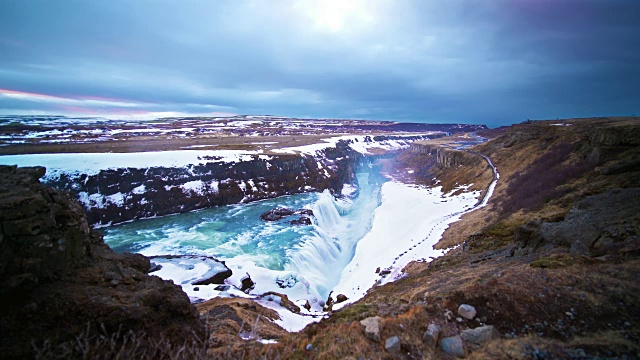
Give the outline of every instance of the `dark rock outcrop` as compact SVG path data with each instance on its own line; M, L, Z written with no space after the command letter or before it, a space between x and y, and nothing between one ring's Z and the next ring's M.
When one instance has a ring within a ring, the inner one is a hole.
M250 291L255 288L255 283L251 278L249 274L247 272L246 276L241 279L241 288L240 290L246 293Z
M283 219L283 218L294 214L294 211L290 209L286 208L276 208L271 210L270 210L262 214L261 214L260 218L264 221L277 221Z
M344 183L352 183L355 177L355 170L361 155L340 141L336 147L326 149L316 156L304 155L284 155L265 157L255 156L251 159L235 162L209 162L178 167L125 168L103 170L96 174L62 174L57 177L47 178L47 184L56 188L69 191L80 200L86 210L89 224L113 224L136 219L186 212L209 207L248 202L304 192L329 190L339 194Z
M640 207L640 189L636 188L612 190L601 194L590 196L578 201L561 222L543 222L539 221L526 224L517 229L514 235L515 240L520 247L519 253L525 253L537 250L544 246L550 245L567 247L576 255L603 255L608 253L636 251L640 250L640 216L638 211Z
M102 236L89 228L83 209L69 194L52 189L37 182L44 173L44 168L20 168L0 165L0 304L0 347L4 358L32 357L32 343L37 345L47 341L53 344L69 340L89 327L89 331L99 331L102 325L107 332L126 331L144 332L150 336L161 336L180 344L186 339L203 335L204 329L196 311L181 288L157 277L146 275L150 268L149 259L141 255L114 253L102 240Z
M302 215L297 219L291 220L289 224L296 225L310 225L312 224L311 220L308 216L313 216L313 211L309 209L302 209L294 210L282 207L280 207L268 211L262 214L261 214L260 218L264 221L278 221L292 215Z
M305 226L312 225L312 223L311 219L305 216L303 216L299 218L291 221L290 222L291 225L298 225Z

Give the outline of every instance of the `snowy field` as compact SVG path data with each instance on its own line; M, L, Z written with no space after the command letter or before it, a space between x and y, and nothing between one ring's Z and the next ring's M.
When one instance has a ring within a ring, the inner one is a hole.
M37 166L45 166L47 170L46 178L62 173L94 175L102 170L124 168L134 168L141 169L153 167L183 167L213 162L231 163L252 160L254 155L266 160L272 159L261 151L233 150L179 150L175 151L140 152L122 153L67 153L10 155L0 156L0 165Z
M56 177L63 173L68 174L85 174L89 175L98 174L100 170L124 168L134 168L141 169L153 167L183 167L211 162L231 163L252 160L256 155L261 159L268 160L279 154L294 154L299 153L304 155L321 156L318 152L334 146L340 141L350 141L349 147L363 154L370 154L371 149L380 149L388 151L403 149L409 147L411 140L402 140L402 136L394 136L395 140L365 141L365 136L338 136L326 138L320 143L296 147L289 147L271 150L271 156L261 150L184 150L114 153L65 153L10 155L0 156L0 165L37 166L45 166L47 170L46 178ZM427 137L431 134L412 134L405 137L420 136Z
M364 296L368 289L377 284L383 284L397 279L402 276L401 270L411 261L420 260L427 260L443 255L445 251L433 249L450 223L457 221L465 211L470 209L478 202L479 191L465 192L458 195L442 194L441 187L426 188L389 181L382 186L382 205L375 210L372 229L358 242L353 259L343 271L339 282L334 289L334 294L343 294L350 298L346 302L335 305L334 310L356 301ZM383 276L376 272L377 269L390 272Z

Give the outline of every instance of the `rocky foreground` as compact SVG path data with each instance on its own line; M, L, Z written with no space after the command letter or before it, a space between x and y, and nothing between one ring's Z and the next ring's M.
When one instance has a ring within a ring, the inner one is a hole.
M127 338L132 346L162 350L178 349L184 345L194 349L194 344L202 343L206 326L179 286L147 274L150 268L150 259L134 254L117 254L104 244L101 235L89 228L83 208L67 194L40 184L38 180L45 172L45 168L21 168L2 166L0 170L0 346L0 358L69 358L108 355L111 347ZM135 355L130 349L122 354ZM110 339L101 342L99 335Z

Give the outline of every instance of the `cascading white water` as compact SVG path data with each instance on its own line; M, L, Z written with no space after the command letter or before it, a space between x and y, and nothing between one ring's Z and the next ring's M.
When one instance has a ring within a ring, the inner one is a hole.
M299 274L305 278L310 285L309 292L317 296L321 299L326 299L330 291L337 283L345 266L351 261L357 241L363 237L370 229L373 218L373 212L379 204L379 186L368 182L369 173L358 173L358 180L360 187L359 195L354 199L337 199L327 191L323 192L312 207L315 216L314 225L314 232L303 241L287 253L289 261L284 268Z
M310 284L310 292L317 295L321 298L326 298L328 290L333 286L339 277L343 267L349 262L344 260L346 254L343 250L349 244L340 243L344 241L340 236L341 230L345 224L345 219L341 217L336 205L337 200L327 191L321 194L319 199L312 207L315 215L314 228L314 234L306 237L304 241L288 252L289 262L286 266L287 270L293 271L303 276Z

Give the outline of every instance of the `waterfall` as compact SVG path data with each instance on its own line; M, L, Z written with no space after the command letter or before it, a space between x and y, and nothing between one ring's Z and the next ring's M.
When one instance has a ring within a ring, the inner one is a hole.
M305 278L310 285L309 291L320 299L325 300L329 293L338 282L343 270L353 257L356 243L372 228L373 212L380 203L380 184L368 182L369 172L357 173L358 182L360 186L359 195L354 199L337 199L327 191L323 192L312 206L315 217L313 221L313 234L308 236L298 245L289 251L287 255L289 260L286 266L287 270L296 272Z
M336 284L344 267L350 260L350 254L344 250L351 250L348 244L344 243L344 231L348 221L342 216L348 212L348 204L344 204L349 200L336 200L326 189L320 196L317 202L312 207L315 217L313 224L314 229L313 234L308 236L287 254L290 260L286 266L287 270L296 272L304 277L310 284L310 292L320 299L325 299L328 295L329 290Z

